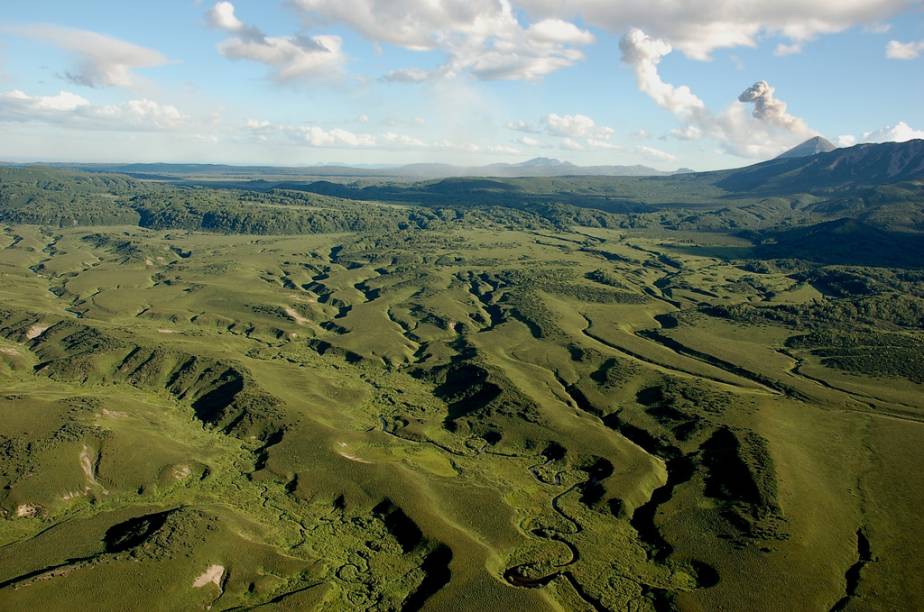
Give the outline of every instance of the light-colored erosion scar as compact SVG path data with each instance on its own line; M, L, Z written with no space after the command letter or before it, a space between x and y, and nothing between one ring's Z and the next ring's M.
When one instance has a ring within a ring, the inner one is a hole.
M26 334L26 339L31 340L36 339L49 329L49 325L42 325L36 324L31 326L28 330Z
M0 354L10 356L18 356L21 354L20 353L17 349L13 348L0 348Z
M209 584L213 584L220 589L221 589L222 578L224 577L225 568L221 565L210 565L193 583L193 588L203 588Z
M39 516L41 514L42 510L40 506L31 504L22 504L17 507L16 512L16 516L19 518L31 518Z
M80 465L88 485L99 487L104 494L109 494L107 490L99 484L96 478L95 469L96 457L92 450L86 445L84 445L79 457Z
M284 309L287 315L294 320L297 324L302 325L308 324L309 320L298 313L294 308L290 306L286 306Z
M88 495L90 490L88 486L82 491L67 491L61 498L64 502L71 501L78 498Z
M175 334L179 333L178 331L174 330L166 329L162 328L157 330L159 333L164 334Z
M365 464L371 464L372 462L361 458L354 455L346 451L347 445L345 442L339 442L338 445L342 450L337 451L340 456L354 462Z
M358 457L349 453L343 452L339 452L338 454L343 457L351 461L364 464L370 464L373 462Z

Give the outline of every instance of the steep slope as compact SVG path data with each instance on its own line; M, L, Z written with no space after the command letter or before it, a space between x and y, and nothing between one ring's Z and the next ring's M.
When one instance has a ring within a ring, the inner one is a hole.
M827 153L838 149L835 145L826 139L820 136L816 136L785 152L775 159L786 159L810 157L822 153Z
M924 179L924 140L913 140L903 143L863 144L809 157L772 160L734 172L715 183L720 187L733 192L777 193L782 194L875 186Z
M760 235L766 241L756 249L758 256L768 258L797 258L820 263L882 266L919 267L924 261L924 234L888 231L855 219L843 218L837 220L796 228L766 232Z

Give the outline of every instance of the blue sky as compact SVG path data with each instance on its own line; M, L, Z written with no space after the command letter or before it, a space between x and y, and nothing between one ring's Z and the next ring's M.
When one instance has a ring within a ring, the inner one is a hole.
M390 164L435 160L470 165L547 156L585 164L644 164L666 169L740 166L772 156L818 133L840 144L924 137L924 3L902 0L739 1L733 4L711 0L622 0L240 0L234 3L179 0L145 3L4 0L0 12L0 159L11 161L162 161L301 165L319 163Z

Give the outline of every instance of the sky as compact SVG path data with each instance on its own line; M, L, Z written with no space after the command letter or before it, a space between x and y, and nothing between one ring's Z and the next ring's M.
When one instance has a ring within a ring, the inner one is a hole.
M431 162L477 165L550 157L583 165L640 164L668 170L683 167L699 170L741 166L770 158L817 134L840 145L924 138L924 0L396 0L272 0L127 2L112 0L4 0L0 5L0 161L229 163L296 166L335 163L379 165Z

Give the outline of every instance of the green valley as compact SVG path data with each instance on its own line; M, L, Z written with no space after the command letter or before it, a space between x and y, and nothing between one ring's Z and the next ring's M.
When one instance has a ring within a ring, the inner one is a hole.
M414 183L375 178L204 179L183 175L153 177L33 166L0 171L0 609L119 609L149 600L149 609L592 610L909 610L924 607L918 509L924 501L924 165L924 141L871 145L718 173L667 176L452 179Z

